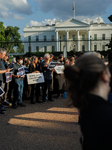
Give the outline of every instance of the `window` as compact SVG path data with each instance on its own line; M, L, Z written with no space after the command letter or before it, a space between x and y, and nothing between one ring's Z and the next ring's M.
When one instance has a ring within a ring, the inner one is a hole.
M36 37L36 41L39 41L39 38L37 34Z
M74 42L75 39L75 35L72 36Z
M52 46L52 52L56 51L55 50L55 46Z
M65 41L66 40L66 36L64 34L63 36L63 40Z
M85 35L82 35L82 40L85 40Z
M94 40L97 40L97 34L94 34Z
M28 41L31 41L31 36L28 36Z
M44 46L44 52L47 52L47 46Z
M94 45L94 51L97 51L97 45Z
M82 45L82 51L85 51L85 45Z
M36 46L36 52L39 52L39 46Z
M44 41L46 41L46 35L44 35Z
M52 41L54 41L54 35L52 35L51 38Z
M102 40L105 40L105 34L102 34Z
M102 45L102 50L105 51L105 45Z

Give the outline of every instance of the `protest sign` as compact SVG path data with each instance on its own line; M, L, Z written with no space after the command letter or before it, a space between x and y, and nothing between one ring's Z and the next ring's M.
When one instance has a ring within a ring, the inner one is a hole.
M18 69L17 75L21 75L19 76L21 77L25 76L25 72L24 67L22 67Z
M5 93L1 87L0 88L0 96L1 98L4 93Z
M43 83L44 82L44 78L43 73L29 73L28 72L27 77L28 84L32 84Z
M59 74L63 73L64 69L64 65L61 65L57 66L54 68L57 74Z
M28 67L24 67L25 73L29 73L29 68Z
M55 67L56 65L57 67L58 62L52 62L48 65L48 69L51 69Z
M6 83L13 81L12 80L12 72L7 72L5 73L6 79Z

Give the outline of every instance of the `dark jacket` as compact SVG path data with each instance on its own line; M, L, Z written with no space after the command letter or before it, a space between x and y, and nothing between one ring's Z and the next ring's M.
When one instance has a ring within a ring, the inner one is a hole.
M0 60L0 70L6 70L6 69L1 59ZM4 82L4 77L2 77L6 74L0 74L0 82Z
M41 69L42 73L43 72L45 80L52 80L53 76L52 72L49 68L48 70L48 67L45 67L43 66L47 64L43 61L40 65ZM47 65L49 65L48 63Z
M87 99L88 103L88 107L80 111L81 121L81 129L83 136L83 150L112 150L112 105L107 102L109 101L107 101L102 98L98 96L92 95L88 95Z

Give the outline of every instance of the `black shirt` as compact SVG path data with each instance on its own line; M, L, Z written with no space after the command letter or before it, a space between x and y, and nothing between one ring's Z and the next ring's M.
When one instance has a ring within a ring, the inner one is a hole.
M37 69L38 68L33 66L35 65L31 64L29 66L29 73L31 73L37 70Z
M47 64L43 61L40 65L41 68L44 75L45 80L52 80L53 74L51 70L49 69L47 68L49 67L44 67L44 65L49 65L51 63Z
M1 59L0 60L0 70L6 70L6 69ZM4 82L4 80L3 75L5 74L0 74L0 82Z
M88 103L88 107L80 111L81 121L81 129L83 136L83 150L112 150L112 106L109 102L98 96L90 94L87 98Z

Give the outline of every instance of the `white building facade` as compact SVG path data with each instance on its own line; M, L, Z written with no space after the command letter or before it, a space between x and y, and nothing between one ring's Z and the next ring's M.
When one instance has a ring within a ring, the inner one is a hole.
M23 31L24 33L24 42L25 40L24 47L24 53L29 52L29 50L32 52L47 52L58 51L62 51L66 49L66 51L70 51L75 49L77 51L99 51L106 50L109 48L108 47L104 45L108 44L112 36L112 24L105 24L102 20L101 18L97 18L97 20L93 22L82 22L72 18L73 19L68 20L64 22L59 22L59 21L52 25L40 26L25 27Z

